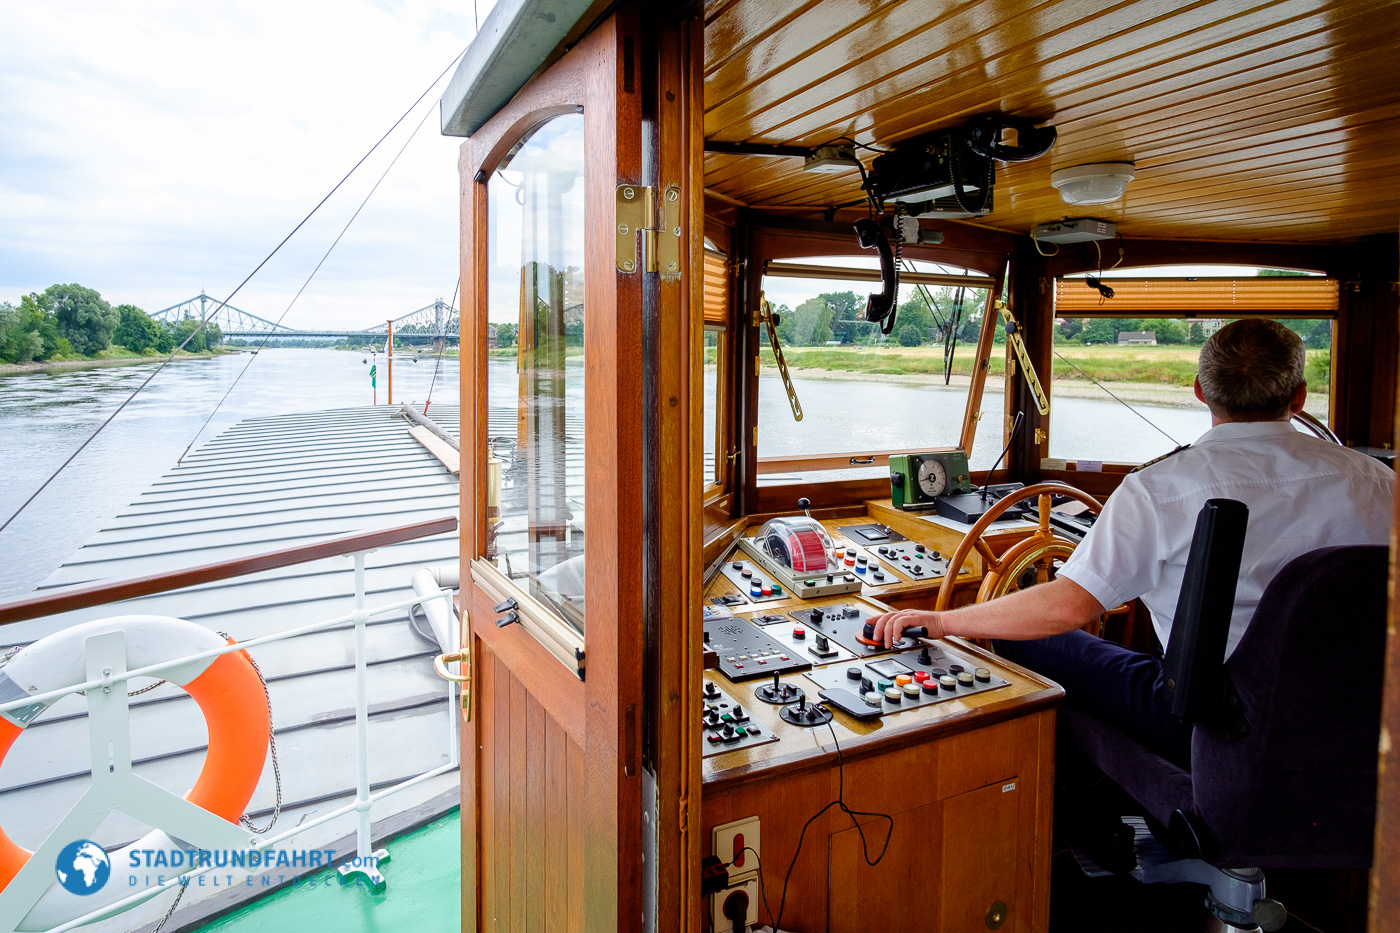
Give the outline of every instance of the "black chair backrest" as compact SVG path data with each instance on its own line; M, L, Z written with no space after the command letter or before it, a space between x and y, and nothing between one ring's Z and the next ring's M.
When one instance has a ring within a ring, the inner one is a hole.
M1223 668L1245 732L1198 725L1193 736L1191 767L1195 809L1216 838L1219 864L1268 866L1365 866L1370 862L1373 839L1382 689L1386 636L1388 549L1382 545L1321 548L1289 561L1268 585L1247 631Z
M1212 722L1219 714L1223 700L1225 651L1233 610L1248 516L1248 506L1234 499L1209 499L1199 512L1164 662L1167 684L1172 693L1172 713L1185 723Z

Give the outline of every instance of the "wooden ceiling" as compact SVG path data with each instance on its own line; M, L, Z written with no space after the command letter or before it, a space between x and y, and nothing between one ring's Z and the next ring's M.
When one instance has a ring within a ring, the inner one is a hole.
M997 112L1050 121L1060 138L1049 154L1028 163L998 165L994 212L978 223L1025 233L1032 224L1079 215L1115 221L1124 236L1310 242L1343 240L1400 229L1400 0L1131 0L1114 4L1087 0L804 0L708 0L706 7L705 132L707 140L813 146L844 136L884 148L928 130L955 126L977 113ZM808 216L862 198L858 173L803 173L801 159L706 154L706 187L722 197L774 212ZM1066 206L1049 183L1054 169L1101 161L1134 161L1139 175L1119 202L1091 207Z

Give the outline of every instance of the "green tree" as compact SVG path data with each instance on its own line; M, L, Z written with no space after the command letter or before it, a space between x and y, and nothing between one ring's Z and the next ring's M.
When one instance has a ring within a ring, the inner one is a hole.
M134 352L143 352L155 346L161 330L160 325L138 307L124 303L115 308L119 316L119 322L112 335L112 342Z
M197 318L187 317L182 319L172 327L170 335L173 343L173 347L183 346L184 351L192 353L203 352L206 348L205 334L200 328L201 321Z
M900 326L897 332L897 338L900 345L908 347L919 346L923 344L923 338L918 328L912 324L905 324Z
M920 336L922 342L934 338L934 332L936 328L934 317L922 297L918 293L914 295L898 307L896 324L899 328L897 334L902 332L904 326L912 326Z
M51 285L39 298L39 306L45 311L52 314L60 336L68 339L75 351L86 356L92 356L111 346L113 332L120 320L120 316L95 290L71 283Z
M1094 318L1084 327L1082 334L1086 344L1096 345L1116 343L1118 331L1114 320L1103 318Z
M832 311L833 316L831 327L834 337L844 344L854 343L863 329L862 322L865 300L852 291L824 293L818 296Z
M1074 318L1070 318L1061 320L1055 329L1056 337L1061 340L1068 342L1074 341L1080 337L1084 328L1082 319Z
M779 338L785 345L798 346L820 346L832 339L832 325L834 313L830 306L819 296L806 300L791 312L781 313L778 332Z
M1195 346L1199 346L1204 344L1206 338L1203 326L1200 322L1193 322L1189 325L1188 334L1188 344Z
M1166 345L1182 345L1187 343L1189 339L1189 331L1184 323L1174 320L1162 320L1146 326L1155 331L1158 343Z
M516 338L517 325L508 323L498 324L496 329L497 345L498 348L507 348L515 346Z

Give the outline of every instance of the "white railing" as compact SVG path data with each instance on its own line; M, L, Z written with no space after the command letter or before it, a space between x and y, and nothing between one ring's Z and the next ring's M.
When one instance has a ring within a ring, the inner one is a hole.
M460 643L460 624L451 604L453 590L447 589L369 607L366 603L365 558L375 547L352 551L341 549L336 553L352 557L354 584L353 611L326 620L125 671L124 639L89 638L88 681L0 704L0 713L53 702L67 695L86 692L91 730L125 728L129 709L128 680L156 677L187 664L353 624L355 639L356 800L275 835L261 837L199 809L173 793L155 789L167 806L168 824L155 826L183 840L214 839L214 847L231 849L230 840L250 853L259 853L335 819L356 813L356 854L338 866L343 880L363 880L370 891L383 890L385 881L377 866L384 853L372 850L372 816L375 803L459 767L458 684L447 680L449 762L371 794L369 778L367 624L371 619L441 599L447 600L450 643ZM65 844L94 832L107 812L122 809L121 790L110 790L93 801L100 814L70 812L0 894L0 932L13 933L52 884L50 869ZM113 915L200 876L225 866L209 865L182 873L50 928L47 933L62 933ZM124 735L93 744L93 794L110 774L130 774L130 743ZM45 599L30 598L24 612L5 614L18 603L0 605L0 621L45 616ZM226 577L299 562L293 552L280 552L275 562L240 561L238 573L216 575ZM401 541L445 530L440 522L394 530L426 529L419 534L399 535ZM100 593L89 587L82 605L101 605ZM301 549L316 559L326 556L325 544ZM360 535L336 540L347 545L375 537ZM122 583L105 587L115 593L124 592ZM46 601L63 604L63 592ZM211 819L220 825L211 837ZM163 588L146 586L146 592L159 592Z

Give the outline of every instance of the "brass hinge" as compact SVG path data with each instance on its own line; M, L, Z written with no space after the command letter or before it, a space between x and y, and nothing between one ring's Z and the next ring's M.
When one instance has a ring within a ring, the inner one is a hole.
M1046 431L1040 428L1036 428L1034 431L1034 444L1037 446L1043 445L1049 436Z
M681 231L680 189L678 185L667 185L658 199L657 190L653 185L617 185L615 203L616 267L621 273L659 272L663 280L679 279L681 271L680 251ZM640 263L637 257L640 243Z

